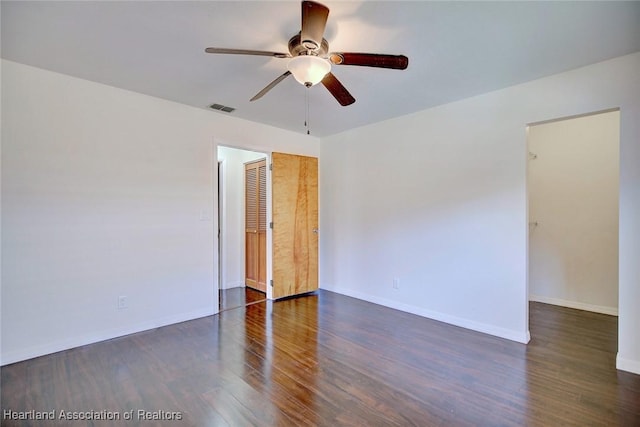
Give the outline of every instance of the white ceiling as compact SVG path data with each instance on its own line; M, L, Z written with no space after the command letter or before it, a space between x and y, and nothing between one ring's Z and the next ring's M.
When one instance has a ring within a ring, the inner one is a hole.
M640 50L640 2L520 2L326 1L330 14L325 36L332 51L403 54L409 57L409 69L402 71L349 66L334 66L332 71L358 101L351 106L341 107L321 84L307 90L290 77L282 82L260 100L248 102L253 95L286 70L286 59L251 56L205 54L204 49L210 46L287 52L287 40L300 30L300 3L296 1L209 1L191 2L147 1L133 2L1 1L2 58L201 108L216 102L236 108L232 116L304 133L305 90L308 94L312 135L324 136L590 64ZM226 114L211 110L211 114Z

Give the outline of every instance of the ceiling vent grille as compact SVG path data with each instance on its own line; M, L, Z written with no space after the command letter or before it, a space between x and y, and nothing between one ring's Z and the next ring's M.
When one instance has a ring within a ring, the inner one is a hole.
M235 111L235 108L215 103L211 105L210 104L209 108L216 110L222 111L228 113Z

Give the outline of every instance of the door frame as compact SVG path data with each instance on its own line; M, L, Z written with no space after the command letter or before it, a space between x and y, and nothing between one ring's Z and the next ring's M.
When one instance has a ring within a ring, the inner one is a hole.
M224 181L225 161L217 159L217 147L216 149L216 158L217 170L216 195L215 200L217 204L214 210L217 222L214 227L214 234L216 238L216 241L214 245L217 256L214 258L217 259L216 265L218 269L216 276L218 291L220 288L220 284L225 282L225 271L224 267L225 255L223 250L224 246L224 242L222 230L226 223L226 216L224 210L226 204L225 199L226 193L224 189L225 179Z
M214 289L216 304L214 308L215 313L219 312L217 297L221 284L217 277L223 277L217 273L219 262L225 259L224 246L220 252L218 249L218 237L216 231L219 225L221 228L221 240L227 231L226 227L228 222L223 219L222 224L218 225L218 216L215 214L214 233L214 267L216 270L214 273ZM214 139L213 148L214 165L218 163L218 149L222 147L245 151L249 151L259 153L265 156L267 165L271 164L272 160L271 151L265 151L264 147L254 147L242 145L232 144L219 140ZM268 226L266 236L266 296L269 300L273 299L270 283L273 276L272 259L272 230ZM267 209L267 224L272 222L272 182L271 169L267 167L266 197ZM219 196L217 173L214 174L216 181L213 186L214 194L213 198L216 204L216 210ZM243 266L246 259L246 255L243 249ZM225 190L221 187L223 194ZM244 217L242 221L244 226Z
M529 144L530 138L529 132L531 127L544 124L575 119L618 111L621 113L620 107L614 107L605 109L592 111L568 116L562 116L540 121L525 123L525 138L524 145L526 154L524 158L525 166L525 195L526 201L525 206L526 212L526 237L525 242L526 264L525 297L526 295L526 315L527 335L530 335L529 329L530 323L529 311L530 295L530 286L529 282L530 272L530 245L531 219L529 215L530 208L529 204L530 194L529 169L531 160L535 159L532 155ZM617 229L618 236L618 275L620 272L620 222ZM621 150L622 144L622 114L620 114L619 129L620 135L618 141L618 149ZM620 204L622 199L620 192L620 180L618 183L618 216L621 210ZM618 278L618 310L620 306L620 281ZM618 343L617 354L619 351L619 346L620 330L619 327L616 333ZM621 170L620 155L619 153L618 174L619 179ZM617 315L620 324L620 312L618 311ZM617 369L620 369L618 363L616 361Z
M273 184L273 179L271 167L273 160L273 155L274 150L265 150L265 147L261 147L246 145L238 145L214 138L212 150L213 166L215 168L219 160L218 155L218 149L221 147L245 151L249 151L261 154L266 158L266 162L269 166L266 170L266 192L267 214L267 224L273 223ZM213 275L214 279L213 290L215 294L214 301L216 305L214 308L214 313L219 313L219 303L218 298L220 287L220 282L218 279L218 262L225 259L224 254L219 253L218 246L218 237L215 231L219 225L218 220L218 215L214 215L214 225L213 258L214 270ZM273 300L273 289L271 285L273 278L273 230L269 225L266 235L266 299ZM218 175L214 170L213 177L214 181L213 186L213 205L214 213L217 208L219 194L218 187ZM289 152L288 154L299 156L313 157L319 160L318 153L304 153ZM221 226L221 236L224 236L228 222L223 219ZM281 152L285 153L289 150L275 150L275 152ZM318 214L320 209L320 201L318 198ZM318 268L319 266L319 251L318 249ZM246 262L246 257L243 255L243 261ZM247 228L241 228L243 233ZM242 221L244 227L244 215Z

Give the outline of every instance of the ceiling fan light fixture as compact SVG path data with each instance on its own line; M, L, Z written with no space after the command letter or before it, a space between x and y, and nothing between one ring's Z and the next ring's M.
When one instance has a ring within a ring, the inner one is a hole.
M331 69L331 64L326 60L314 55L301 55L291 59L287 66L288 70L292 73L295 79L301 84L309 87L321 82L325 75L329 73Z

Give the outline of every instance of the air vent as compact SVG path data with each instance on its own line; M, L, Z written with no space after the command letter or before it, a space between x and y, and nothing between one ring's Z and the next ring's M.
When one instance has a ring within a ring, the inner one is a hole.
M216 110L222 111L228 113L235 111L235 108L215 103L211 105L210 104L209 108Z

